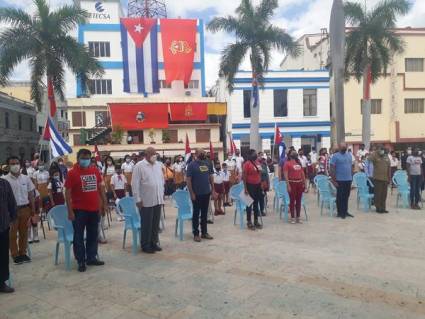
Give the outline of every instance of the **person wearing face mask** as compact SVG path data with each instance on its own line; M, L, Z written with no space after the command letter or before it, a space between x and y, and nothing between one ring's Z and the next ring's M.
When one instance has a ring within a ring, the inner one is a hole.
M224 174L221 169L220 163L216 163L214 172L213 177L214 185L214 189L217 196L214 200L214 204L215 210L214 215L216 216L225 214L224 210L222 208L223 199L224 191Z
M91 161L91 151L87 149L80 149L77 154L77 163L68 173L68 177L65 182L65 196L68 213L68 219L72 221L74 230L74 236L73 245L75 257L78 263L78 272L86 272L86 265L91 266L100 266L105 265L103 261L98 260L98 235L101 212L106 213L108 206L105 194L105 187L99 170L95 167L90 165Z
M208 233L207 224L208 208L209 208L211 193L213 198L216 198L214 187L213 175L214 173L213 168L210 161L207 160L205 152L203 149L197 149L195 153L195 160L188 165L186 173L187 185L191 198L193 206L193 213L192 224L194 240L196 242L201 242L201 238L204 239L211 240L214 238ZM201 236L199 236L199 221L201 221Z
M423 173L422 168L422 158L419 154L419 150L415 149L412 153L407 159L406 163L407 167L408 176L410 184L410 194L411 208L416 210L420 210L419 204L420 199L421 201L421 196L420 191L422 180Z
M347 145L344 143L339 143L339 152L335 153L332 157L330 161L330 168L331 180L334 185L337 189L337 210L338 212L337 217L344 219L348 216L349 217L355 217L348 212L348 203L351 189L352 179L353 166L352 157L347 151Z
M120 166L116 166L116 171L114 175L112 176L111 181L111 187L115 201L116 206L115 210L117 214L117 221L121 222L125 220L119 207L118 208L118 203L120 199L125 197L126 195L126 191L129 187L128 182L125 175L124 175Z
M36 207L41 208L46 214L50 206L49 201L50 203L49 192L47 187L49 182L50 176L49 172L44 165L46 165L43 161L39 160L38 163L38 169L34 172L33 177L36 189L36 199L38 196L38 200L36 202ZM39 242L38 233L38 222L35 217L31 219L31 223L29 235L29 241L30 243L34 242L37 243Z
M229 178L230 186L232 186L237 183L237 174L236 161L232 154L230 153L227 154L227 159L223 162L226 164L228 172L229 172Z
M115 164L113 159L111 156L107 156L104 161L103 170L103 176L105 183L107 193L107 197L108 199L112 198L112 192L110 184L112 176L115 174Z
M141 232L141 245L143 253L152 254L163 250L159 245L159 228L162 204L164 206L164 186L165 182L162 168L163 166L161 162L157 161L156 150L152 147L148 147L145 153L145 159L136 164L133 171L132 185L133 193L136 203L140 213L142 229Z
M20 264L31 261L27 254L28 236L28 225L31 217L36 215L34 195L35 187L31 180L28 176L21 174L21 168L19 158L15 156L11 156L7 161L10 171L8 175L1 177L8 181L12 189L17 206L17 219L11 224L9 237L10 241L10 252L15 264ZM19 233L19 240L17 244L18 237Z
M240 155L240 150L238 149L235 150L235 155L236 171L237 179L239 183L240 177L241 179L243 169L242 168L244 162L244 158Z
M407 158L412 155L412 151L411 147L408 147L406 151L407 152L402 152L401 160L401 164L402 170L407 170Z
M227 165L224 161L222 164L223 186L224 185L223 204L224 207L230 207L231 205L231 203L229 197L229 193L231 185L230 182L230 173L228 169Z
M131 183L132 179L132 175L135 163L134 164L130 156L131 155L126 155L124 159L124 161L121 166L121 169L127 181L128 186L128 190L130 194L130 196L132 196Z
M171 160L167 158L165 162L164 168L165 188L165 196L171 196L175 191L175 186L174 182L175 174L173 169L171 165Z
M252 230L258 229L262 229L262 225L258 222L259 210L259 202L262 195L261 182L261 174L262 168L260 164L257 159L257 154L255 150L251 149L249 152L248 159L244 164L243 169L243 178L245 193L251 197L254 200L252 205L246 208L247 218L247 227ZM251 214L253 209L254 213L254 224L252 224Z
M374 201L377 213L389 213L386 209L386 203L389 183L391 179L391 165L390 160L383 147L379 146L376 151L372 153L369 159L373 164L374 169L373 170L374 196Z
M58 161L58 166L62 177L62 181L66 179L67 178L67 174L68 170L66 166L65 165L64 160L61 158L59 158Z
M22 167L21 173L28 176L29 177L33 180L35 171L37 171L31 166L31 162L28 160L26 160L24 165L25 165L23 169Z
M174 182L177 189L182 189L184 186L184 175L185 165L182 156L179 155L176 160L172 167L172 168L174 171Z
M290 198L290 202L291 224L301 223L300 216L301 209L302 203L302 197L303 193L306 189L306 180L304 171L300 162L298 154L294 151L291 151L289 155L289 159L285 162L283 170L288 191Z
M51 207L53 207L59 205L63 205L65 204L64 191L63 182L61 179L61 172L58 170L52 170L51 173L51 177L47 188L48 188L50 200Z

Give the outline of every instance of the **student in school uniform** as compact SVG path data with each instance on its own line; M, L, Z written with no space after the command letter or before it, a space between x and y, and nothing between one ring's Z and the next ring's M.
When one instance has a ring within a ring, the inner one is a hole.
M129 188L128 180L127 179L120 166L116 166L116 173L112 176L111 181L111 187L115 201L115 203L119 203L117 202L122 198L126 196L126 192ZM119 221L123 221L124 219L123 215L118 207L116 207L117 219Z
M51 207L53 207L59 205L65 205L64 188L63 183L61 179L61 175L60 171L53 171L47 188L48 188L49 195Z
M223 201L223 205L224 207L228 207L231 206L230 200L229 197L229 193L231 185L230 184L230 175L231 175L227 167L227 163L226 165L225 161L222 165L222 171L224 188Z
M223 208L222 210L222 205L224 193L225 192L224 185L224 175L222 171L221 172L221 167L220 163L216 163L215 166L214 174L213 175L214 189L217 195L215 199L214 200L215 213L214 214L215 216L219 215L223 215L225 214Z

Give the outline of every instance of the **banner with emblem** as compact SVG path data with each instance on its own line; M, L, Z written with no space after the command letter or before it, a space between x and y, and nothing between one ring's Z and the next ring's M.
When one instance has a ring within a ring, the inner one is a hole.
M171 121L207 121L207 103L169 103L169 109Z
M168 84L175 80L183 80L186 86L188 84L191 78L193 69L194 57L196 49L197 20L189 19L161 19L160 22L161 26L162 46L164 61L164 68L167 85Z
M112 126L119 125L125 130L134 131L145 129L163 129L168 128L168 103L110 103L109 106L111 117Z

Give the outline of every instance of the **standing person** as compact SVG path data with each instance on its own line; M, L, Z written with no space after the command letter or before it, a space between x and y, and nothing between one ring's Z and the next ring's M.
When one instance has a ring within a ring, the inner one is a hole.
M115 210L118 216L117 219L120 222L125 220L125 219L120 210L117 203L118 203L119 199L120 199L126 196L126 191L129 187L128 182L125 175L122 172L122 171L121 167L117 165L116 168L116 173L112 176L111 181L111 187L115 201L116 205Z
M369 152L365 149L365 145L363 144L362 143L359 147L359 149L356 154L356 158L359 162L363 157L367 157L368 153Z
M214 188L215 192L217 196L214 200L214 204L215 210L214 214L215 216L220 215L224 215L225 213L223 209L222 208L223 199L225 191L224 182L224 175L222 171L221 172L221 167L220 163L215 163L215 168L213 176Z
M130 195L131 196L132 196L131 183L132 179L132 175L135 163L132 162L130 155L126 155L124 159L124 163L122 163L121 168L122 172L124 175L126 179L127 183L128 191Z
M214 238L208 233L207 224L208 209L209 207L211 193L214 199L216 196L214 189L213 175L214 173L210 162L208 161L204 150L199 148L195 152L195 160L190 163L187 168L187 185L193 205L193 216L192 221L194 240L195 242L199 242L203 239L211 240ZM201 220L201 238L199 235L199 220Z
M62 176L62 181L63 181L67 178L67 174L68 170L65 164L64 165L64 160L61 158L59 158L58 161L58 167L59 165L60 172Z
M63 182L61 179L61 174L59 170L53 170L51 171L51 175L47 189L48 188L49 195L51 207L53 207L59 205L65 205L64 190Z
M115 173L115 164L113 159L111 156L107 156L104 161L103 170L103 178L104 178L107 195L107 200L112 199L111 180L112 177Z
M412 155L412 151L411 147L408 147L405 153L403 150L401 158L401 164L402 170L407 170L407 158Z
M231 153L229 153L227 154L227 158L224 162L224 164L226 164L227 169L229 173L229 178L230 186L232 186L238 183L237 174L236 160Z
M395 151L391 151L390 155L389 156L391 168L391 178L393 177L395 173L398 169L400 162ZM393 188L396 186L391 182L392 188Z
M347 145L344 143L339 143L339 152L335 153L332 157L330 161L330 166L331 178L332 182L337 189L337 209L338 213L337 217L344 219L348 216L349 217L355 217L348 212L348 204L351 188L352 183L352 179L353 163L351 154L347 152Z
M28 160L26 160L25 163L25 167L23 168L22 169L21 173L28 176L33 180L34 174L36 170L31 166L31 162Z
M319 155L317 163L317 167L316 169L317 175L329 175L328 172L328 161L327 150L324 148L323 148L319 151Z
M39 153L35 153L33 157L33 161L31 161L31 166L35 169L37 168L39 161L40 155Z
M240 151L241 150L237 149L235 151L235 158L236 168L237 182L239 182L241 178L242 174L242 169L244 161L244 158L240 155Z
M11 226L9 239L10 241L10 251L15 264L21 264L25 262L31 262L31 259L27 256L28 234L28 227L31 217L37 222L38 216L35 209L34 191L35 189L34 185L29 177L20 173L20 162L18 157L12 156L7 161L10 170L9 174L1 177L8 181L12 189L17 206L17 218ZM19 241L17 245L18 233L19 235Z
M17 208L15 198L11 187L8 181L0 177L0 293L13 293L14 289L8 286L6 282L9 278L9 241L10 225L14 224L17 217Z
M377 213L389 213L386 209L386 203L389 183L391 179L391 164L388 155L383 147L379 146L376 151L372 153L369 160L373 163L373 171L374 195L374 201Z
M406 159L406 166L408 174L410 185L410 194L411 208L417 210L421 209L418 204L421 199L420 188L421 188L422 178L423 173L422 170L422 159L419 154L419 150L415 149L410 156Z
M137 206L140 212L142 229L141 230L141 245L143 253L152 254L163 250L159 245L159 228L162 204L164 206L164 183L163 166L161 162L157 161L157 156L154 148L148 147L145 154L145 159L136 164L133 171L132 187Z
M290 202L291 224L301 223L300 216L302 201L303 192L305 191L306 187L306 180L304 171L299 160L298 155L295 151L291 151L289 155L289 159L285 162L283 170L285 176L285 180L287 184L287 188L290 198Z
M232 206L231 205L229 197L229 193L231 185L230 182L230 175L229 171L225 162L224 161L222 165L223 181L224 187L223 206L226 207Z
M313 146L311 149L311 152L309 154L311 162L313 165L314 166L316 165L318 158L317 152L316 151L316 147Z
M259 160L261 168L261 190L262 190L259 202L260 210L260 212L262 216L266 216L266 201L267 191L268 193L270 189L269 170L266 161L263 157L259 157Z
M173 194L175 190L174 177L175 179L174 171L171 165L171 161L168 157L165 162L164 168L165 188L165 196L169 196Z
M74 238L73 245L75 257L78 263L78 272L86 272L86 265L91 266L102 266L105 262L98 260L98 234L101 211L106 211L108 206L105 194L105 187L99 170L95 167L90 165L90 161L91 151L87 149L80 149L77 154L77 159L78 163L74 165L73 169L68 172L68 177L65 183L65 195L68 212L68 219L72 221L74 230ZM84 237L86 231L86 241Z
M303 149L299 149L298 154L298 158L301 165L304 171L304 176L307 177L307 168L308 160L304 153Z
M254 201L252 205L246 208L247 218L247 227L252 230L258 229L262 229L262 225L258 223L259 209L259 202L262 195L261 182L261 166L257 159L257 154L255 150L251 149L248 155L248 160L244 163L243 170L243 178L245 194L249 195ZM254 224L252 224L252 220L251 215L253 209L254 213Z
M176 189L182 189L184 186L184 175L185 165L183 159L184 158L180 155L179 155L176 160L172 167L172 168L174 171L174 181Z

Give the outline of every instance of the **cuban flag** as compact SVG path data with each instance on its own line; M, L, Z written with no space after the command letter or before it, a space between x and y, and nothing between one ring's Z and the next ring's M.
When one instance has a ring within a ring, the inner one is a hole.
M43 139L50 142L51 153L53 158L55 158L63 156L72 153L72 149L69 144L66 143L66 142L58 131L55 127L53 122L50 117L49 117L46 123L46 124L44 132Z
M121 31L123 58L124 80L124 91L130 93L148 94L149 93L159 93L158 68L158 32L157 19L139 18L121 18Z

